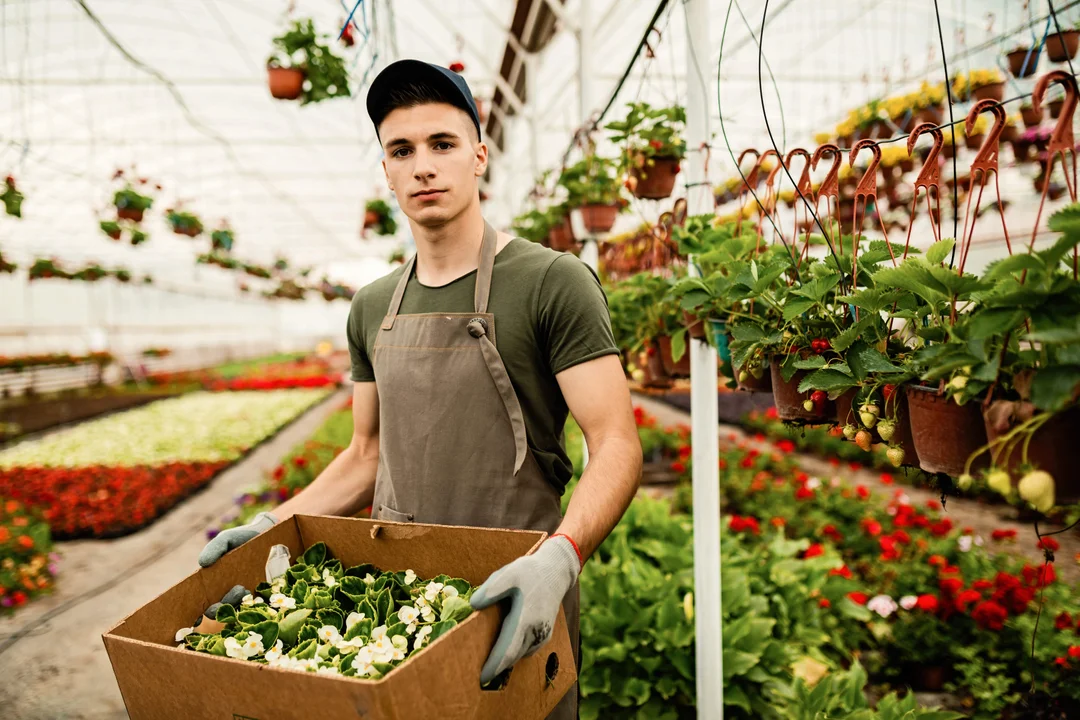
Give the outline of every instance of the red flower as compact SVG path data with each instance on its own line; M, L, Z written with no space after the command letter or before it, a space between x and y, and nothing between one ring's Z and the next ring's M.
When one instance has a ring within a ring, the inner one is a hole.
M955 578L944 578L939 581L939 587L942 595L952 597L959 593L963 586L962 580Z
M849 462L849 469L852 471L858 471L863 467L861 463L857 462Z
M778 419L778 412L775 406L771 406L766 409L765 413L765 417L770 420L774 420Z
M931 499L926 501L926 507L931 510L936 511L942 509L940 504L937 500Z
M880 535L882 531L882 525L877 521L866 517L861 523L861 525L865 531L872 537L876 537Z
M852 574L849 568L845 565L839 568L835 568L830 571L829 576L838 576L847 579L852 579Z
M754 534L760 534L760 528L757 519L751 516L744 516L732 515L729 520L729 529L733 532L750 532Z
M1071 616L1068 612L1061 612L1055 619L1055 629L1060 630L1071 629L1073 626L1073 620Z
M281 502L283 502L289 498L289 488L282 487L278 489L278 497Z
M742 459L740 463L740 467L744 469L749 469L753 467L755 458L753 455L747 455Z
M281 481L284 477L286 471L284 466L279 465L273 472L273 479L276 481Z
M831 607L831 602L826 598L819 598L819 607L823 608L827 608Z
M775 527L782 527L786 524L786 520L782 517L777 516L770 519L770 523Z
M683 460L687 459L691 456L692 448L688 445L681 445L678 449L678 457Z
M789 454L795 451L796 448L795 443L788 439L783 439L776 443L776 448L785 454Z
M1080 659L1080 646L1070 646L1067 651L1070 658L1076 659Z
M645 418L645 412L643 408L639 407L634 407L633 411L635 419L636 425L639 427L643 425Z
M301 469L305 468L307 464L307 459L301 456L297 456L293 461L293 465L294 464L296 468Z
M884 484L889 485L893 483L893 478L891 474L887 473L883 473L880 477L880 481Z
M884 536L879 539L879 543L882 550L880 561L895 561L901 559L901 553L896 547L896 540L890 536Z
M992 600L981 602L976 606L972 612L972 617L978 625L984 629L995 630L1001 630L1007 617L1007 611L1003 606Z
M948 535L953 528L953 524L950 518L943 518L942 520L930 526L930 530L933 535L940 537Z
M1025 565L1022 571L1025 584L1035 587L1042 587L1053 583L1056 579L1056 574L1053 564L1046 563L1037 567L1029 565Z
M901 530L897 530L891 536L898 542L904 544L910 544L911 539L907 532Z
M1068 659L1065 657L1059 657L1055 659L1055 664L1059 666L1068 667L1069 663Z
M16 590L11 596L15 606L20 606L26 603L27 599L27 595L21 590Z
M961 591L957 596L955 602L958 609L962 612L966 611L968 605L978 602L982 599L981 593L973 589Z
M982 591L993 588L993 583L988 580L981 579L975 581L972 585L972 589L979 591Z
M814 498L814 491L804 486L797 488L795 495L795 499L800 500L806 500Z
M943 556L934 554L930 556L927 561L929 565L937 567L938 566L943 566L947 564L947 560Z
M683 462L679 461L675 461L671 463L670 468L673 472L681 474L686 472L686 466Z
M803 484L809 481L809 476L804 472L800 471L795 474L794 478L796 483Z
M935 596L928 594L924 594L919 597L917 601L916 606L921 610L932 613L937 611L938 607L938 600Z
M34 543L33 539L26 535L21 535L17 538L17 542L19 546L25 549L31 549L34 547Z
M853 602L860 605L864 605L868 602L868 597L865 593L859 592L851 592L846 595Z
M843 540L843 536L834 525L828 524L821 529L821 534L839 543Z
M995 529L991 535L993 541L1014 541L1017 535L1017 531L1013 529Z
M1037 544L1037 548L1054 552L1058 551L1061 548L1059 543L1054 537L1045 537L1040 539Z
M861 500L867 500L870 496L870 491L863 485L857 485L855 489L856 493Z
M807 559L820 556L824 554L824 547L818 543L814 543L807 548L803 554L803 558Z

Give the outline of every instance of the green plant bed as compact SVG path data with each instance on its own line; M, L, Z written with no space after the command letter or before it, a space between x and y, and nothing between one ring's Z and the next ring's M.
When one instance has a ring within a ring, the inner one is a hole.
M306 357L310 353L304 352L293 352L289 353L279 353L248 360L230 362L217 366L214 370L215 374L225 379L232 379L259 369L264 366L275 364L299 361Z

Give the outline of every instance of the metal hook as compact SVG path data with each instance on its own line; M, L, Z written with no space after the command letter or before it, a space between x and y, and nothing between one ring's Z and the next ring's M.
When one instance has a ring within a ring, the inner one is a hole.
M1055 126L1051 134L1047 151L1048 157L1052 159L1056 152L1073 151L1075 146L1073 127L1073 117L1078 101L1078 91L1077 80L1071 74L1061 70L1055 70L1040 77L1036 84L1031 96L1032 106L1035 112L1041 112L1042 99L1050 85L1056 83L1061 84L1065 92L1065 98Z
M688 215L688 204L686 198L680 198L675 201L672 211L672 220L673 224L682 227L684 226Z
M820 160L825 156L831 154L834 158L831 166L820 186L817 197L831 197L839 199L838 173L842 160L841 152L837 144L827 143L818 147L813 154L811 160L811 168L815 170Z
M881 150L877 143L868 139L864 139L857 142L849 152L848 161L852 167L857 156L862 149L867 148L871 149L873 156L866 170L860 179L854 196L855 200L861 199L872 198L876 201L877 195L877 170L881 160Z
M994 122L983 143L972 162L971 167L971 177L973 182L976 170L982 171L984 180L992 169L996 174L998 170L998 154L1000 142L1000 137L1006 125L1006 112L999 102L989 99L985 99L976 103L972 108L966 118L965 127L966 134L970 137L979 115L988 111L994 114Z
M811 156L805 149L799 148L794 148L786 155L785 164L790 170L792 159L797 156L802 156L805 160L805 164L802 172L796 184L796 191L797 195L811 201L813 200L812 185L810 177Z
M927 122L920 124L913 129L908 137L907 148L910 155L913 151L918 138L923 132L932 134L933 143L916 180L914 186L916 194L919 188L926 189L929 194L929 188L933 187L940 194L940 167L938 163L938 158L944 143L941 129L933 123Z
M746 187L756 188L758 179L758 171L760 166L761 158L760 154L756 149L750 148L746 148L739 156L737 162L737 166L741 168L745 157L749 154L753 154L756 159L754 164L750 171L745 176L745 183Z

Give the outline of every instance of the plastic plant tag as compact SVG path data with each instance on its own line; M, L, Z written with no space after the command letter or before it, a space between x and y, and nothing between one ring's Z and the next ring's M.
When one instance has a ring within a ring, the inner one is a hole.
M284 575L291 565L290 560L290 554L288 546L279 544L272 546L265 568L266 578L266 582L271 583L280 576Z

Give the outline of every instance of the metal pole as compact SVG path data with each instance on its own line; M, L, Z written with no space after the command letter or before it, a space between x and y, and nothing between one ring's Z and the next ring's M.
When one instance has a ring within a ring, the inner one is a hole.
M695 339L690 342L691 363L692 457L696 647L696 688L698 717L704 720L722 719L723 715L720 520L717 377L718 369L717 352L708 343ZM684 0L686 36L687 117L686 138L689 155L685 164L689 215L713 213L714 203L706 167L707 147L711 140L710 119L713 109L710 52L708 0ZM691 262L692 273L699 274L695 264Z

